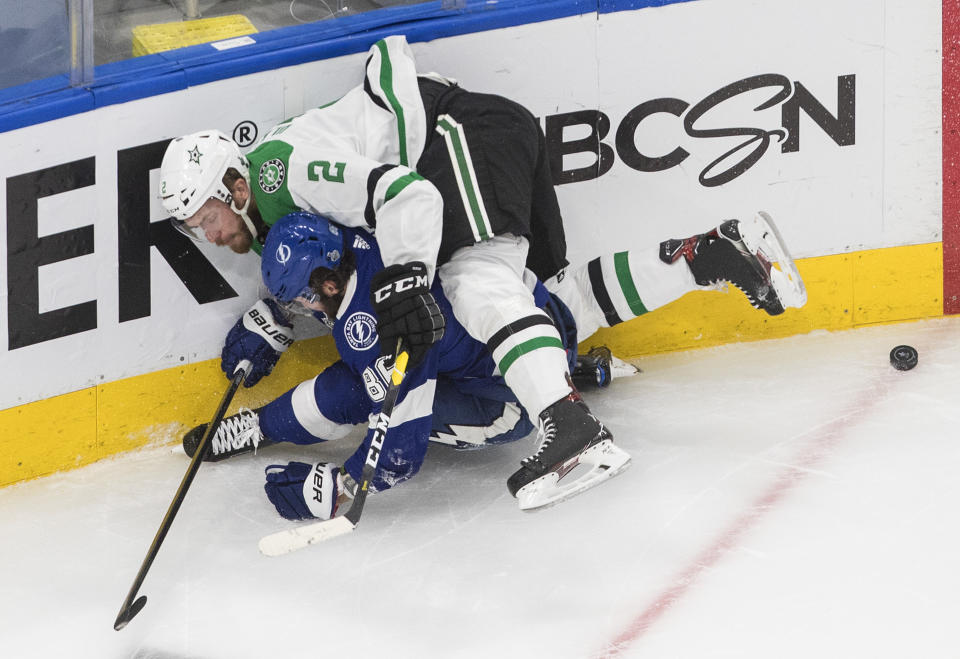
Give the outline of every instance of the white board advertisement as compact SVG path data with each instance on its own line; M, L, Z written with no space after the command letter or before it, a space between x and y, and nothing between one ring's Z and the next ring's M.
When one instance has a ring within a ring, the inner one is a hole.
M655 8L586 15L412 44L421 70L453 76L469 89L506 95L523 103L541 119L551 151L572 262L699 232L724 219L766 209L776 218L796 258L937 241L940 235L940 4L931 0L702 0ZM360 81L365 53L200 85L1 134L0 209L8 247L0 253L1 332L4 370L18 375L0 387L0 409L127 377L218 356L225 332L259 294L258 260L172 235L154 191L163 146L172 136L217 127L247 145L280 120L336 98Z

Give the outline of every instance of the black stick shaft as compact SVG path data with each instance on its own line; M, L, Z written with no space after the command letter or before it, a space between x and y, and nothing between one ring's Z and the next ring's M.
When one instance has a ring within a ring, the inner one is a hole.
M136 607L132 606L139 590L167 534L205 455L209 449L210 440L218 428L235 393L247 374L249 366L242 362L223 397L212 421L209 425L199 445L153 540L115 622L114 628L119 631L138 613L145 600Z
M362 512L368 492L369 485L374 477L376 468L389 425L392 412L399 394L400 386L405 376L408 354L401 351L401 343L398 339L395 363L391 378L391 382L386 393L376 425L373 438L371 442L361 474L361 481L358 487L356 495L350 508L344 516L353 524L357 524Z

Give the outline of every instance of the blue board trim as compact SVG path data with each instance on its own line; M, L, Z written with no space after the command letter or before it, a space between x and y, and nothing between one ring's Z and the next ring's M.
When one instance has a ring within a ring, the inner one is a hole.
M658 7L686 2L696 1L694 0L598 0L598 13L608 13L654 7Z
M60 75L0 91L0 133L84 112L106 106L175 91L218 80L366 51L375 41L391 34L404 33L412 43L587 14L602 14L661 6L695 0L467 0L463 9L444 9L440 0L415 5L391 7L334 20L288 27L251 35L255 44L219 52L208 43L96 67L95 82L84 87L70 87L68 76Z

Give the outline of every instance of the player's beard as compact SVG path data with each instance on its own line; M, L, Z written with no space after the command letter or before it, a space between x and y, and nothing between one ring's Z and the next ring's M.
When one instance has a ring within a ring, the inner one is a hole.
M343 300L349 277L342 272L324 267L319 267L312 272L309 282L309 286L317 296L317 302L323 306L324 314L331 320L336 319ZM331 294L325 292L326 287L337 291ZM353 272L351 267L347 272Z
M313 270L309 279L309 286L318 297L318 302L322 304L326 316L331 322L338 317L347 287L356 268L356 261L353 252L348 249L343 255L341 262L333 269L321 266ZM325 288L337 291L332 294L325 292Z
M244 254L250 251L252 244L253 238L252 234L245 224L241 223L239 230L235 233L226 241L223 244L227 245L231 250L238 254Z
M321 292L317 293L319 300L323 305L326 315L332 319L338 317L338 313L344 297L345 291L345 283L341 283L336 275L332 273L328 279L338 285L338 292L332 295L327 295Z

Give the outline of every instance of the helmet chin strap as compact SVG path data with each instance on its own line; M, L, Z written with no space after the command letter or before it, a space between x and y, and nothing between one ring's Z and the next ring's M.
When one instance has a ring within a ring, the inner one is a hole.
M257 240L258 233L252 220L248 215L245 209L238 212L241 217L251 233L253 240Z
M243 208L237 208L235 204L231 204L233 208L240 216L251 233L253 240L257 239L258 232L252 220L249 216L247 210L250 204L248 199Z

